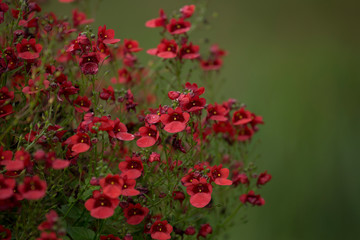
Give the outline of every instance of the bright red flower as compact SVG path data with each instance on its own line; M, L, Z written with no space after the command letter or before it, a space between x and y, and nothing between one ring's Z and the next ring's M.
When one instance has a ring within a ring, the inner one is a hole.
M110 235L104 236L100 236L100 240L122 240L120 238L115 236L111 234Z
M147 21L145 25L147 27L152 28L161 27L165 27L167 22L167 18L165 14L163 9L160 9L159 14L159 18L152 19Z
M202 208L209 204L211 200L212 187L211 184L209 184L205 178L200 178L200 180L194 179L193 179L191 183L186 186L186 190L189 195L191 196L190 201L191 205L198 208Z
M93 192L93 196L85 202L85 206L88 211L90 211L90 215L95 218L101 219L105 219L111 217L114 213L114 211L119 203L119 199L113 199L104 194L97 190L96 190L94 191Z
M164 130L170 133L175 133L180 132L184 130L188 121L189 121L190 117L189 113L185 112L182 111L180 107L178 107L174 110L171 108L168 109L167 114L162 114L160 118L161 122L165 125Z
M8 171L20 171L27 167L31 167L32 165L30 158L31 157L29 153L24 150L19 150L15 153L14 160L8 159L10 160L3 160L2 164L5 165L5 169Z
M114 121L114 125L113 129L108 131L109 136L113 138L116 138L123 141L130 141L134 139L134 135L129 133L128 132L126 125L120 122L120 121L118 118Z
M75 27L79 26L80 25L89 24L93 22L95 20L93 19L87 19L86 13L80 12L76 9L75 8L72 12L72 18L74 26Z
M49 167L50 167L57 170L61 169L65 169L66 168L70 165L70 161L61 159L56 157L56 153L54 152L50 152L45 155L46 166Z
M142 137L137 140L137 146L142 147L150 147L154 145L159 138L159 133L155 125L148 126L150 125L146 125L144 126L139 128L139 132L141 136Z
M181 107L183 111L192 112L197 112L204 108L206 104L206 100L203 98L198 98L200 97L196 95L192 97L191 94L187 94L187 95L182 97L179 101Z
M234 112L233 116L232 121L234 125L243 125L248 123L252 121L252 117L251 112L246 110L243 107L239 110L235 112Z
M139 48L139 46L138 41L130 39L124 39L124 44L122 49L125 53L130 52L138 52L142 50L142 48Z
M85 54L89 52L92 48L92 45L90 41L86 35L79 34L77 38L70 43L66 50L66 52L74 54Z
M85 54L81 57L80 64L81 70L83 74L88 75L88 74L93 75L97 74L98 70L98 65L100 61L100 57L98 53L96 52L91 52L87 54Z
M0 118L2 118L9 115L13 113L13 108L11 104L9 104L7 105L1 106L0 109Z
M74 100L73 104L75 108L76 111L81 113L84 112L88 112L90 108L91 104L91 102L88 98L87 96L79 96Z
M158 220L153 223L151 227L150 232L152 239L163 240L171 239L171 237L170 235L173 230L173 228L166 220L164 221L160 221Z
M1 165L5 165L6 160L7 161L11 161L13 156L13 152L9 150L4 151L2 145L0 148L0 163ZM4 160L4 164L3 162Z
M0 226L0 236L2 240L11 240L11 235L12 235L10 230L6 228L1 225ZM2 4L1 1L0 4Z
M186 5L180 9L181 14L182 12L182 16L185 20L185 18L188 18L192 16L195 10L195 5Z
M18 186L18 190L25 199L32 200L37 200L42 198L45 196L47 187L46 181L40 179L39 176L36 175L32 177L25 177L23 183Z
M91 145L90 140L90 138L88 134L79 132L79 133L76 134L68 138L65 142L65 144L68 144L70 149L77 154L88 151L89 150Z
M144 218L148 215L149 211L149 209L140 205L139 203L135 204L130 203L128 207L124 209L124 215L127 220L125 221L129 224L132 225L136 225L143 221Z
M258 178L257 182L257 186L262 185L264 185L271 180L272 176L265 171L266 172L261 173Z
M227 121L228 119L226 115L229 113L229 110L228 110L221 105L220 105L216 103L214 105L210 104L209 104L207 108L208 114L207 118L212 119L210 120L223 121Z
M157 152L152 152L149 157L149 162L151 162L151 163L155 161L161 162L159 161L161 161L160 154L156 153Z
M206 238L206 236L212 233L212 226L211 228L210 224L206 223L208 224L202 224L198 234L197 236L198 240L200 236Z
M39 58L40 53L42 49L42 45L40 44L36 44L36 40L33 38L32 38L29 40L23 38L21 42L16 45L17 50L18 54L18 57L27 60L31 60Z
M169 24L167 25L167 29L169 33L174 35L175 34L181 34L185 33L190 30L191 24L190 22L184 21L184 19L180 18L181 19L177 20L173 18L174 19L171 19Z
M9 92L7 86L6 88L5 86L0 89L0 105L4 104L5 102L10 101L14 99L14 93L13 91Z
M228 179L227 179L229 175L229 169L225 168L224 167L223 169L221 164L218 166L213 166L208 174L208 175L211 179L213 181L218 185L232 185L232 181Z
M94 117L89 125L89 130L90 128L91 132L95 133L98 131L93 129L93 126L97 126L99 131L111 131L114 127L114 121L109 118L109 116L103 116L101 117Z
M263 198L262 199L260 195L255 195L254 191L252 190L247 194L242 194L239 199L240 199L241 202L245 204L247 202L253 205L256 205L261 206L265 204L265 202Z
M201 176L198 172L194 172L193 169L189 169L188 174L184 176L181 180L182 184L185 186L191 185L194 179L198 180L199 181Z
M121 176L127 176L128 179L136 179L140 177L142 173L143 169L143 165L140 157L134 156L131 157L127 156L125 157L125 161L120 162L119 165L119 169L122 173Z
M112 44L116 43L120 41L120 39L114 39L115 33L113 29L106 29L106 25L102 26L104 27L100 26L98 28L98 41L102 42L106 44Z
M14 179L10 178L5 178L1 173L0 175L0 200L3 200L11 197L14 193L14 189L16 185L16 181Z
M122 187L124 183L123 179L118 175L114 175L108 174L106 177L101 179L100 182L100 186L102 187L103 191L104 194L111 198L116 198L120 196L122 191Z
M127 196L136 196L140 194L140 192L139 191L135 189L136 181L135 179L127 179L126 175L123 179L124 181L124 183L122 187L122 194L120 195Z
M48 89L50 82L47 80L42 80L40 79L42 78L38 77L33 80L34 79L29 79L28 84L28 86L24 87L22 90L23 93L26 94L35 94L41 91Z
M176 42L172 39L173 40L162 39L161 43L158 45L156 49L151 49L147 50L147 53L151 55L155 55L162 58L175 58L177 55L178 50L178 46Z
M183 44L179 52L179 54L180 58L187 59L195 59L199 57L200 57L199 50L199 46L195 45L192 45L192 43L189 43L189 45L185 44Z

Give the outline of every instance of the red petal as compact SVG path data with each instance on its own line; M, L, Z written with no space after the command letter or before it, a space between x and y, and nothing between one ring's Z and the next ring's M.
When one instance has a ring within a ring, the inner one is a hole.
M211 194L205 193L197 193L190 198L190 202L194 207L201 208L205 207L211 200Z
M114 209L107 207L99 207L94 209L90 212L92 217L100 219L103 219L111 217L114 213Z
M68 167L70 163L70 161L68 161L60 159L57 159L53 161L52 164L52 168L55 169L63 169Z
M75 144L72 148L71 150L74 152L79 153L85 152L89 150L90 146L88 144L82 143L77 143L79 144Z
M120 132L116 134L116 137L120 140L126 141L130 141L134 139L134 135L126 132Z
M149 137L145 136L137 140L137 146L142 147L149 147L153 146L156 142L156 141L153 137Z
M175 133L180 132L184 130L186 126L187 125L183 123L178 121L174 121L168 124L164 127L164 130L170 133Z

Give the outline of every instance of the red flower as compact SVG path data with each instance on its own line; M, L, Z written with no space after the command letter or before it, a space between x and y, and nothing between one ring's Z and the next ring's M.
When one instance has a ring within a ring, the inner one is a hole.
M144 126L139 128L139 132L141 136L142 137L137 140L137 146L142 147L150 147L154 145L159 138L159 133L155 125L150 125L152 126L146 125Z
M182 17L184 18L188 18L192 16L195 10L195 5L186 5L180 9L181 14L182 12Z
M139 46L138 41L130 39L124 39L123 51L126 53L129 52L138 52L142 50L142 48L139 48Z
M258 178L257 182L257 186L262 185L264 185L271 180L272 176L265 171L266 172L261 173Z
M174 200L176 200L180 201L181 205L182 203L185 198L185 194L183 192L179 191L173 191L172 195Z
M80 133L80 132L68 138L65 142L65 144L68 144L70 149L77 154L80 153L88 151L91 145L89 135L85 133Z
M261 116L257 116L253 113L251 114L252 116L252 121L250 123L254 131L258 131L258 129L257 125L260 124L264 124L263 119Z
M188 94L180 99L179 102L181 107L184 111L191 112L197 112L204 108L206 101L204 98L198 98L200 97L196 95L192 97L191 98L191 94Z
M187 59L195 59L199 57L200 56L199 51L199 46L195 45L192 45L192 43L188 44L190 45L183 44L179 52L179 54L180 58Z
M161 162L159 161L161 161L160 154L156 153L157 152L152 152L149 157L149 162L151 162L151 163L155 161Z
M135 189L136 181L135 179L127 179L126 175L123 179L124 181L124 183L122 187L122 194L120 195L127 196L136 196L140 194L140 192L139 191Z
M94 19L87 19L86 14L82 12L80 12L76 9L75 8L72 12L72 16L74 27L76 27L80 25L87 24L93 23Z
M228 110L221 105L220 105L216 103L214 105L210 104L209 104L207 108L208 114L207 118L212 119L210 120L222 121L226 121L229 119L225 116L229 113L229 110Z
M165 125L164 130L170 133L175 133L180 132L184 130L188 121L189 121L190 117L189 113L185 112L182 111L180 107L178 107L174 110L171 108L169 108L167 114L162 114L160 118L161 122Z
M136 179L140 177L142 173L143 169L143 165L140 157L134 156L132 157L126 156L125 159L126 160L119 163L119 168L122 173L121 176L127 176L128 179Z
M147 50L147 53L151 55L155 55L162 58L175 58L177 55L178 47L177 43L173 40L162 39L161 43L158 45L156 49L151 49Z
M3 23L4 19L4 13L8 11L9 8L7 4L6 3L2 3L2 0L0 0L0 24Z
M5 240L11 240L11 231L9 229L5 228L1 225L0 226L0 237L3 237L0 239ZM3 3L0 2L1 5ZM0 8L1 6L0 4Z
M58 220L58 215L54 210L50 210L50 212L46 214L46 221L42 222L38 227L38 230L43 231L48 230L52 230L53 227Z
M61 169L65 169L66 168L70 165L70 161L65 160L57 158L55 152L50 152L46 154L46 166L57 170Z
M102 116L101 118L97 117L94 117L89 125L89 130L90 128L91 132L95 133L98 131L93 129L94 126L98 126L98 130L103 131L109 131L113 129L114 127L114 121L112 120L107 116Z
M187 227L184 233L187 235L194 235L196 233L196 229L192 226L188 226L190 227Z
M57 236L55 232L42 232L40 236L40 238L36 238L36 240L61 240L61 238L57 238Z
M123 179L118 175L114 175L108 174L106 177L101 179L100 182L100 186L102 187L103 191L104 194L111 198L116 198L120 196L122 191L122 187L124 183Z
M118 204L119 204L119 200L110 198L106 195L97 190L93 191L93 196L85 202L85 206L88 211L90 211L90 215L95 218L101 219L105 219L111 217L114 213L114 211Z
M126 124L121 123L119 119L118 118L114 121L114 125L113 129L108 131L109 136L113 138L116 138L123 141L130 141L134 139L134 135L127 132L128 131L126 126L124 125Z
M0 150L0 163L1 165L5 165L6 160L7 161L11 161L13 156L13 152L9 150L3 151L3 147L1 145Z
M29 40L23 38L21 42L16 45L17 50L18 54L18 57L27 60L32 60L40 57L39 56L39 55L42 49L42 45L40 44L36 44L36 40L33 38L32 38Z
M1 106L0 109L0 118L2 118L9 115L13 113L13 108L11 104L9 104L7 105Z
M14 193L14 189L16 185L16 181L15 180L10 178L5 178L1 173L0 175L0 200L3 200L11 197Z
M206 236L212 233L212 226L211 228L210 224L206 223L208 224L202 224L198 234L197 237L197 238L202 237L206 238Z
M150 232L152 239L163 240L171 239L171 237L170 235L173 230L173 227L165 220L166 221L161 221L157 220L159 221L155 221L151 227Z
M200 180L194 179L193 179L191 183L186 186L186 190L189 195L191 196L190 201L191 205L198 208L202 208L206 206L211 200L212 187L211 184L209 184L205 178L200 178Z
M135 205L131 203L130 203L128 207L124 209L124 215L128 224L132 225L136 225L143 221L144 218L148 215L149 211L149 209L145 207L143 207L138 203Z
M169 33L174 35L175 34L182 34L190 30L191 24L190 22L184 21L184 19L180 18L179 20L173 19L171 19L169 24L167 25L167 29Z
M43 80L43 81L38 77L34 79L36 80L30 79L29 78L28 85L29 86L24 87L22 91L25 94L35 94L39 92L39 91L43 91L49 87L50 82L47 80Z
M259 196L261 195L255 195L254 191L252 190L247 194L242 194L239 199L240 199L241 202L245 204L247 202L253 205L256 205L261 206L265 204L265 203L264 199Z
M199 96L203 94L204 94L205 90L205 88L204 87L200 87L200 89L196 83L190 84L192 83L188 82L185 84L185 88L191 91L191 93L197 96Z
M80 64L81 70L83 74L88 75L88 74L93 75L97 74L98 70L98 65L100 61L100 57L98 53L96 52L90 52L92 53L85 54L81 57Z
M249 184L249 180L246 174L245 173L241 173L241 175L239 172L235 171L234 173L233 171L233 175L232 179L233 183L235 186L239 184L239 183L248 185Z
M59 0L59 2L64 3L70 3L76 1L74 0Z
M32 166L32 163L30 159L30 154L27 152L23 150L20 150L15 153L14 160L8 159L10 160L3 160L2 164L5 165L5 169L8 171L19 171L24 169L24 168Z
M167 18L163 10L164 9L160 9L159 14L159 18L157 18L149 20L145 23L145 26L151 28L161 27L165 27L167 22Z
M115 236L111 234L110 235L104 236L100 236L100 240L122 240L120 238Z
M98 41L102 42L106 44L112 44L116 43L120 41L120 39L114 39L115 33L113 29L106 29L106 25L102 26L104 27L99 26L98 31Z
M14 93L13 91L9 92L7 87L2 87L0 90L0 105L4 104L5 102L10 101L14 99Z
M111 81L113 84L120 83L122 84L127 83L131 83L132 79L132 75L131 74L126 68L123 68L118 70L118 78L116 79L117 78L112 78Z
M204 60L200 60L200 64L201 68L205 71L218 70L221 68L222 64L222 60L218 58L214 59Z
M233 116L232 121L234 125L243 125L248 123L252 121L252 117L251 112L246 110L243 107L239 110L235 112L234 112Z
M23 183L18 186L18 190L25 199L32 200L36 200L40 199L44 197L46 193L47 186L46 182L40 179L39 176L36 175L32 177L25 177Z
M222 165L218 165L220 166L213 166L208 174L208 175L211 179L213 181L218 185L232 185L232 181L228 179L227 179L229 175L229 169L225 168L222 168Z
M221 57L226 55L228 53L224 50L219 48L217 44L213 44L210 48L210 51L211 55L215 57L216 58Z
M79 96L74 100L73 104L75 108L76 111L81 113L84 112L88 112L90 108L91 104L91 101L89 100L87 96L81 97L83 96Z
M103 90L100 94L100 98L104 100L109 100L107 99L115 100L115 94L114 90L112 86L109 86L107 89L103 88Z
M240 127L239 132L237 138L238 141L246 141L250 139L251 139L251 138L254 133L254 131L252 129L245 125L245 126Z

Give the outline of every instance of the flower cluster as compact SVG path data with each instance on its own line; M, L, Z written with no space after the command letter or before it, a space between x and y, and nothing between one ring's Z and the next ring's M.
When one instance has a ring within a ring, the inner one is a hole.
M266 201L256 192L271 179L270 173L258 171L248 147L254 142L254 136L263 122L262 118L234 99L216 102L207 94L218 89L211 89L204 80L209 71L220 71L226 51L214 44L210 46L210 54L200 52L200 47L190 40L190 34L196 24L195 14L205 14L201 5L186 5L170 14L161 9L158 17L145 22L146 27L160 29L161 40L157 47L145 52L154 56L149 63L142 63L140 57L143 50L136 39L118 39L114 30L97 24L81 10L82 0L59 0L59 2L78 4L70 18L59 17L53 12L45 13L37 1L0 1L0 80L0 144L0 239L102 239L185 239L218 238L242 206L262 206ZM194 74L197 70L203 78L198 79ZM226 220L219 222L219 215Z

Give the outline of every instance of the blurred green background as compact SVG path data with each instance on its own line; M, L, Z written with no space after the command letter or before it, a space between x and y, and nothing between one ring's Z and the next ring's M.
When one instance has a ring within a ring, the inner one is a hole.
M264 117L266 123L257 134L261 142L257 150L261 155L259 162L261 169L267 169L273 176L272 181L260 191L266 202L265 206L251 208L242 213L247 215L248 223L241 225L239 217L228 239L285 239L354 239L360 236L360 209L359 205L360 193L360 159L359 155L360 113L360 51L359 46L360 38L359 17L360 1L310 0L259 0L255 1L235 0L209 0L208 21L212 28L192 34L190 38L205 37L226 49L229 53L224 62L224 66L219 77L219 81L226 80L222 87L223 98L236 98L247 104L249 109ZM145 21L157 16L160 7L169 12L197 1L169 0L107 0L102 2L96 14L96 26L103 25L115 29L116 37L137 39L144 49L155 47L159 41L158 30L144 28ZM62 14L70 15L71 4L58 4L56 0L51 0L44 10L52 10ZM146 52L141 52L138 57L146 59Z

